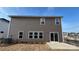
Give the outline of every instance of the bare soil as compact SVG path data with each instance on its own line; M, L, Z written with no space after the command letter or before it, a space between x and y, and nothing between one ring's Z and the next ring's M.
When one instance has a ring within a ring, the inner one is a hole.
M72 42L73 41L69 41L65 42L48 42L45 44L29 44L25 43L11 44L7 45L9 44L0 44L0 51L79 51L79 46L77 46L73 44L68 43L68 42ZM75 44L77 44L76 42ZM79 42L78 43L79 45Z
M50 51L52 49L50 48L49 47L47 44L14 44L12 45L0 45L0 51Z

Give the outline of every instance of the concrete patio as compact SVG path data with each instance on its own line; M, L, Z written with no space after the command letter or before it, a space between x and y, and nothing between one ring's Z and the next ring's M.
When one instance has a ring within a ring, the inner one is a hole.
M61 50L65 50L70 51L75 50L79 50L79 47L65 43L53 42L49 42L47 43L49 47L53 50L59 50L57 51Z

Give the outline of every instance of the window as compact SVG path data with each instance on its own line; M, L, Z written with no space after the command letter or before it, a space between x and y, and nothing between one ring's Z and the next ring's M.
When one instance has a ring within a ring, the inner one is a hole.
M4 33L4 31L0 31L0 33Z
M38 32L36 32L35 31L34 36L35 39L38 38Z
M59 18L55 18L55 24L58 25L60 24L60 19Z
M19 36L19 38L22 38L22 36Z
M23 32L19 32L19 38L22 39L23 37Z
M20 34L22 37L23 33L24 32L19 32L19 36Z
M40 18L40 25L45 25L45 18Z
M31 31L29 34L29 38L33 38L33 33Z
M43 37L43 32L39 32L39 39L42 39Z
M33 31L35 32L29 32L28 34L29 38L34 39L40 39L38 38L42 39L43 37L43 32L35 31L37 32Z

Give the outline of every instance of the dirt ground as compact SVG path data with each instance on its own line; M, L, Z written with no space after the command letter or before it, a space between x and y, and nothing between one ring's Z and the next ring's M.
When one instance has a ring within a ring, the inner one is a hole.
M47 44L14 44L12 45L3 45L5 46L1 45L0 47L0 51L50 51L52 49L50 48L49 47Z
M21 43L19 44L5 45L0 45L0 51L79 51L79 47L77 46L65 43L53 42L49 42L45 44L29 44L23 43L25 44Z

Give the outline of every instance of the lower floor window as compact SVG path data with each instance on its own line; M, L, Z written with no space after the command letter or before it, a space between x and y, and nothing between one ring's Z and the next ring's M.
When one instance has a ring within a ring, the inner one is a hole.
M33 38L33 36L29 36L29 38Z
M30 32L28 33L28 37L32 39L42 39L43 37L43 32L38 32L40 31L36 32ZM33 34L30 34L31 33Z
M38 36L34 36L35 39L39 37Z
M39 38L43 38L43 33L39 33Z
M34 32L34 38L37 39L38 37L38 32Z
M39 38L43 38L43 36L39 36Z
M22 36L19 36L19 38L22 38Z
M21 38L22 40L23 36L23 32L19 32L19 38Z

